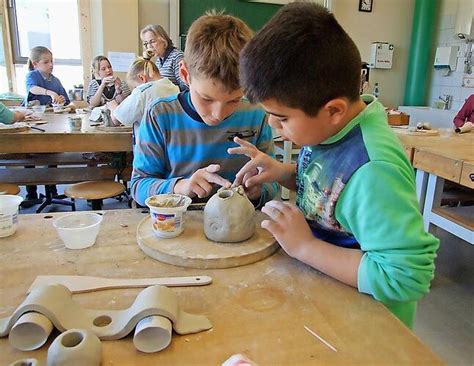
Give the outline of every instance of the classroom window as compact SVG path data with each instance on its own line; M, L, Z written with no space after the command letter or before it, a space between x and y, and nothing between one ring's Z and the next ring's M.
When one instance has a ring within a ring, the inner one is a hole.
M25 94L25 76L28 71L26 65L30 49L36 46L44 46L52 50L55 66L52 73L60 79L66 90L72 89L73 85L82 83L83 77L83 72L81 61L79 30L79 22L77 0L8 0L8 9L13 59L15 66L18 93Z

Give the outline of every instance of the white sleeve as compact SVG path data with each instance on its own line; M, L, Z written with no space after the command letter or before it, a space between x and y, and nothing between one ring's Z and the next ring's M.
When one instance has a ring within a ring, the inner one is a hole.
M144 111L144 107L142 97L143 93L139 92L137 93L133 93L125 99L122 102L113 112L114 117L121 122L124 126L132 126L134 122L140 121L143 115Z

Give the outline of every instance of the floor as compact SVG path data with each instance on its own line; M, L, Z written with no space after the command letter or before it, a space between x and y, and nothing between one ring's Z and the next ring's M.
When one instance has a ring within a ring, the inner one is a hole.
M441 230L434 230L434 234L441 239L441 244L436 262L436 269L435 278L432 283L431 292L420 301L414 331L420 338L427 345L443 360L449 365L474 365L474 246L467 243ZM115 199L106 199L104 203L104 209L120 209L128 207L126 201L119 202ZM68 206L53 205L46 208L43 212L50 212L71 211ZM78 210L91 210L85 201L77 201L76 205ZM35 213L36 207L22 209L21 214ZM64 186L58 186L58 192L62 194ZM21 196L25 196L25 192L22 188Z

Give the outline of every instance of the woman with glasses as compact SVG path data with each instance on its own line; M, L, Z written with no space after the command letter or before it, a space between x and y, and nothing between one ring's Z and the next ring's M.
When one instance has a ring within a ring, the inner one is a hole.
M187 84L180 78L179 71L179 64L184 55L183 52L174 46L172 41L164 29L159 25L148 25L140 31L140 36L143 42L144 49L152 51L156 59L156 64L162 77L168 78L171 82L179 87L180 91L188 90Z

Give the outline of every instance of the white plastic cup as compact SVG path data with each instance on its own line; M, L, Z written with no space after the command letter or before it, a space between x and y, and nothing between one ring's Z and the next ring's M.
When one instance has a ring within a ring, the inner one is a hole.
M170 320L162 316L155 315L147 317L139 321L136 326L133 342L138 351L148 353L157 352L162 350L168 346L171 342L172 334L172 324Z
M15 195L0 195L0 237L6 237L11 235L15 233L17 229L18 225L18 209L20 204L23 200L23 198L19 196Z
M34 312L29 312L22 315L15 323L9 333L9 343L15 348L22 351L29 351L37 349L44 345L52 331L53 325L51 321L47 317L40 313Z
M184 231L184 224L183 215L192 201L190 197L178 194L161 194L148 197L144 203L149 207L152 224L152 228L155 235L160 238L173 238L178 236ZM166 202L172 202L173 200L181 203L177 206L173 207L163 206Z
M82 126L82 117L80 116L72 116L68 117L69 126L71 130L81 130Z
M53 225L56 229L60 238L61 238L68 249L83 249L91 246L95 243L103 217L96 213L82 212L78 212L63 216L54 221Z

